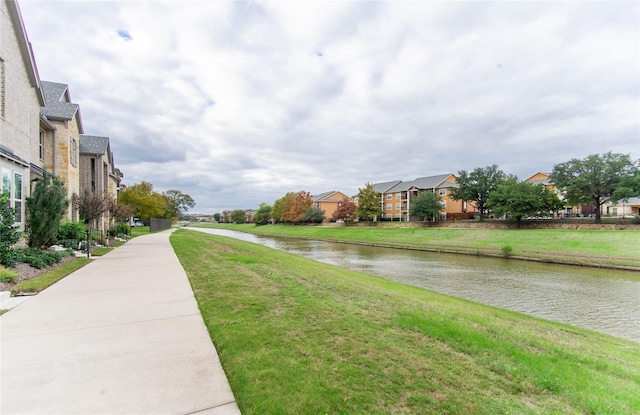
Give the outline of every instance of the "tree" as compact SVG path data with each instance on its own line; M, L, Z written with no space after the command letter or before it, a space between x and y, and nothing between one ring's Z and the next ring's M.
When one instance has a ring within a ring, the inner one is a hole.
M175 221L184 213L195 206L195 201L191 196L178 190L168 190L162 193L162 194L166 201L165 210L165 218Z
M243 224L246 222L246 218L245 214L243 210L235 210L231 212L231 219L233 223L239 224Z
M26 203L27 217L26 226L28 234L28 243L29 247L38 247L49 246L56 242L56 237L61 220L64 216L69 203L64 185L60 180L45 173L44 177L40 180L38 180L31 197L26 198Z
M426 221L432 221L436 219L439 213L443 209L442 202L442 198L436 193L432 191L423 191L412 201L410 209L410 216L422 217Z
M144 181L140 183L132 185L121 191L119 198L119 202L127 204L132 206L136 209L135 214L146 222L153 217L160 218L165 216L165 211L167 199L157 192L153 191L153 185L148 182Z
M634 176L627 176L623 177L619 184L614 191L609 199L610 202L614 203L618 203L622 202L624 206L624 204L628 202L630 198L640 196L640 168ZM625 213L623 208L623 217L624 219Z
M499 169L497 165L483 167L479 167L475 169L470 173L465 170L459 171L456 180L459 186L456 188L451 188L451 192L450 197L455 200L473 201L475 204L480 214L480 221L484 221L484 214L486 210L486 205L492 191L494 191L500 183L504 181L507 177L504 172Z
M358 205L356 212L358 217L370 221L383 214L380 197L380 193L375 190L374 185L367 182L364 188L359 188Z
M108 205L108 210L112 217L118 222L123 222L127 219L135 214L135 208L132 206L122 202L118 203L118 201L114 198L109 197L107 205Z
M318 208L314 207L309 207L306 211L302 219L303 222L317 223L321 223L324 221L325 217L325 212L322 210Z
M562 204L555 193L551 191L541 184L537 185L525 181L519 182L516 178L511 178L498 186L491 194L487 203L494 213L499 216L505 215L508 219L516 221L519 227L523 218L536 215L546 215L561 208Z
M307 211L313 204L313 201L309 192L302 190L295 194L287 194L283 203L283 214L282 218L283 222L296 223L302 222Z
M277 223L284 222L284 212L285 202L290 203L294 203L291 201L287 202L288 199L292 199L296 196L296 192L288 192L285 196L275 201L273 206L271 215L273 220Z
M335 220L344 220L345 222L349 222L354 220L356 211L357 210L357 206L352 200L348 198L344 198L341 202L339 202L336 210L331 217Z
M105 212L109 211L109 197L102 194L95 193L85 190L81 195L77 197L76 204L80 219L87 225L90 235L95 228L96 228L97 222Z
M220 213L215 213L213 216L213 217L216 222L220 222L221 218L221 217Z
M10 267L14 267L16 263L15 253L13 246L20 238L20 232L17 225L15 223L17 216L17 209L9 207L9 193L5 191L0 193L0 265Z
M254 215L254 223L258 226L266 225L269 221L271 219L272 207L263 202L262 202Z
M601 223L601 207L615 192L619 185L636 181L632 179L637 175L640 168L639 163L632 162L630 156L624 154L608 152L604 154L592 154L581 160L575 158L563 163L554 165L550 180L558 190L564 193L565 199L572 205L592 204L596 206L596 223Z

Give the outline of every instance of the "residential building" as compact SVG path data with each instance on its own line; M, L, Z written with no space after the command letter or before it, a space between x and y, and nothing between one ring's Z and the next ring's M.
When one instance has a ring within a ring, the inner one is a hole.
M40 120L39 111L45 100L41 87L35 60L18 5L15 1L9 0L0 2L0 173L1 177L0 190L9 193L9 205L17 209L18 214L16 223L20 230L24 230L26 198L31 195L32 185L43 173L43 164L38 144L46 145L39 141Z
M110 148L110 142L108 137L85 135L79 135L79 167L80 165L79 195L86 192L116 199L121 175L114 165L113 153ZM105 231L111 226L111 219L106 212L98 222L98 229Z
M80 191L79 136L84 132L78 104L72 103L68 85L60 83L41 81L42 88L45 98L45 102L40 111L43 119L52 129L40 128L40 136L44 142L52 144L46 147L44 153L44 168L54 176L63 182L67 191L67 197L71 202L67 214L67 219L74 221L78 219L75 201Z
M462 214L466 214L473 211L473 207L462 200L456 201L451 198L451 189L458 186L454 175L450 173L435 176L419 177L412 181L406 182L398 181L394 185L388 186L393 182L374 184L374 188L381 193L381 203L384 218L390 220L408 221L419 219L410 217L411 201L421 193L427 191L436 192L442 199L442 210L438 219L445 220L457 218Z
M325 222L330 221L333 215L338 208L339 204L344 200L350 198L343 193L338 191L331 191L316 195L312 195L313 207L321 210L324 212Z
M613 216L622 217L629 217L633 216L640 217L640 196L638 197L633 197L626 200L621 200L615 203L609 202L603 206L604 210L604 214Z

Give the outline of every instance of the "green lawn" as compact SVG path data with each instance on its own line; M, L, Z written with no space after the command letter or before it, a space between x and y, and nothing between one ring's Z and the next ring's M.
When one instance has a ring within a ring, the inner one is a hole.
M632 414L640 408L640 345L635 343L466 301L324 264L254 244L187 230L177 230L169 238L188 275L204 319L243 414Z
M439 250L477 255L502 255L503 248L509 245L512 249L511 256L516 257L598 266L614 265L640 268L640 232L633 230L555 230L499 229L413 228L349 227L295 226L276 225L258 226L252 225L219 224L213 225L197 224L202 227L213 227L248 232L253 234L315 239L419 249Z

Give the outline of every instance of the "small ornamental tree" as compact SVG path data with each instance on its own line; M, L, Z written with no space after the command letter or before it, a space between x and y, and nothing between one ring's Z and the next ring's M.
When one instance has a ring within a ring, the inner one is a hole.
M382 215L383 213L381 206L380 193L375 190L373 184L367 183L364 188L359 188L358 206L356 211L357 217L370 221L377 217Z
M107 212L109 208L109 198L103 195L89 192L85 190L81 195L77 197L76 206L80 217L88 227L89 233L91 236L96 226L97 222L101 217L103 213Z
M15 251L12 247L20 239L20 233L17 225L14 224L17 217L17 213L16 209L9 206L9 195L7 191L0 193L0 265L8 267L14 267L16 263L15 255Z
M61 220L64 216L69 203L64 185L58 178L52 178L49 174L45 174L43 178L37 182L31 197L26 199L27 220L26 225L28 236L28 246L39 248L45 246L49 246L56 242L56 238Z
M443 209L442 204L442 198L436 193L432 191L423 191L411 202L410 215L422 218L426 221L434 221L438 216L439 212Z
M336 210L331 217L335 220L343 220L346 222L350 222L354 220L357 208L357 206L352 200L348 198L344 198L341 202L339 202Z

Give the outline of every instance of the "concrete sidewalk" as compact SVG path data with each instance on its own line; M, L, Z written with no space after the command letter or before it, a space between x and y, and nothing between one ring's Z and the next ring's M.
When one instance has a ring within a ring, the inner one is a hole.
M234 414L240 413L197 305L187 277L169 243L170 231L137 237L77 271L0 317L1 379L0 410L2 414L34 413L45 414Z

